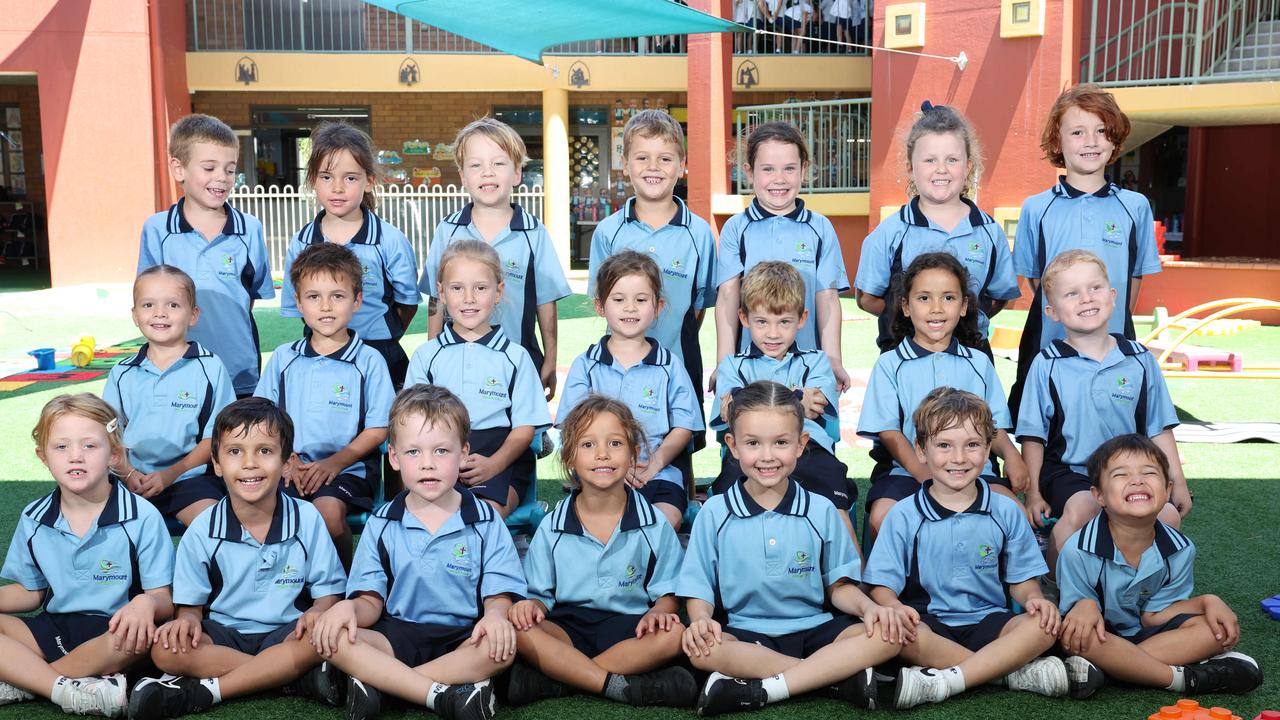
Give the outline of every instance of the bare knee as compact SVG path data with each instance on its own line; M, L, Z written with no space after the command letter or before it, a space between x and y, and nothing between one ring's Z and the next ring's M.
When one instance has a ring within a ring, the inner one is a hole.
M897 502L886 498L882 498L873 502L868 515L868 519L873 535L878 535L879 530L889 512Z
M1064 507L1059 523L1068 527L1073 531L1082 527L1100 512L1100 507L1090 492L1078 492L1069 498Z
M341 501L331 498L318 498L313 504L322 516L329 534L334 537L341 537L350 531L346 519L347 505Z
M501 504L496 501L486 498L482 498L482 500L493 508L498 515L504 519L509 516L513 509L514 508Z
M1180 528L1182 518L1175 506L1170 503L1166 503L1165 507L1160 511L1158 519L1176 530Z

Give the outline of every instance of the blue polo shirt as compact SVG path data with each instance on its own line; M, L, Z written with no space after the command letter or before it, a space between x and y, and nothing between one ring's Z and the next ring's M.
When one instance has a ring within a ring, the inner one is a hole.
M1080 600L1090 599L1096 601L1108 627L1121 636L1129 637L1142 630L1141 613L1160 613L1175 603L1192 597L1196 548L1184 534L1160 521L1155 520L1155 541L1142 554L1137 568L1130 566L1112 539L1107 513L1103 512L1067 539L1059 555L1056 574L1060 593L1059 606L1064 615Z
M447 388L460 398L469 412L472 430L533 426L536 431L550 426L550 414L537 370L524 349L508 339L501 326L495 326L483 337L475 341L469 341L456 334L451 323L446 323L438 335L418 348L411 357L405 387L420 383L440 385Z
M858 434L879 443L879 434L886 431L901 431L913 445L917 440L912 415L928 394L938 387L947 386L973 393L984 400L991 410L995 428L1012 429L1012 422L1003 389L991 360L984 354L960 344L954 337L946 351L932 352L918 345L913 338L904 338L896 348L883 353L878 357L866 390L857 430ZM895 459L891 474L911 476ZM994 475L989 459L984 466L983 475Z
M259 543L239 522L229 498L224 498L198 515L184 534L178 548L172 600L176 605L203 606L209 619L243 633L266 633L297 620L316 598L343 594L346 578L322 516L311 503L279 493L265 542Z
M1155 238L1151 206L1145 196L1110 183L1091 194L1071 187L1062 175L1052 188L1026 199L1022 206L1013 253L1014 269L1019 276L1039 279L1048 263L1065 250L1082 249L1096 253L1105 263L1111 284L1117 290L1116 311L1110 318L1109 332L1133 337L1132 318L1129 312L1128 279L1157 273L1161 270ZM1054 340L1065 338L1065 331L1060 324L1043 314L1044 298L1041 292L1039 306L1030 311L1038 314L1043 323L1039 346L1044 347Z
M590 249L588 276L588 295L594 298L597 275L600 267L608 257L622 250L632 250L651 255L662 273L662 296L666 305L649 330L647 335L675 354L677 361L699 375L697 382L701 385L701 360L698 332L697 312L715 306L716 294L715 272L716 242L708 222L691 212L686 203L678 197L673 197L677 210L665 226L654 228L638 219L633 196L623 206L600 222L593 233Z
M772 215L754 199L748 208L728 220L721 231L716 277L717 287L730 279L743 276L753 266L764 261L783 261L797 268L805 282L805 305L811 316L810 322L800 329L796 338L796 345L803 350L821 349L817 329L815 297L818 292L833 289L839 292L848 290L849 286L838 238L830 221L823 215L806 209L803 200L797 199L796 209L785 215ZM740 351L746 351L750 342L749 334L744 329L739 345Z
M268 253L261 224L258 219L225 204L226 224L218 237L207 240L191 226L183 214L184 197L167 210L150 217L143 225L137 272L159 264L175 265L193 278L197 293L197 304L201 310L201 322L189 329L188 336L217 355L224 362L238 395L252 393L258 379L261 360L258 332L251 312L254 299L269 299L275 296Z
M362 303L353 316L350 326L367 340L397 340L405 334L405 328L396 309L397 305L417 306L422 301L417 286L417 262L411 245L403 233L371 211L364 209L362 228L344 245L355 254L363 267ZM300 230L288 244L285 261L281 299L281 315L285 317L303 317L297 307L296 290L291 286L290 272L294 260L306 247L326 242L320 227L325 213L323 209L314 219Z
M821 420L838 421L838 394L830 362L825 352L815 350L799 351L794 344L782 359L775 359L765 354L752 342L747 352L726 357L716 370L716 392L720 397L753 382L766 380L776 382L792 390L811 387L819 389L829 402ZM828 434L824 426L805 415L804 428L812 440L834 455L835 440ZM712 428L718 431L728 431L727 419L717 416L712 422Z
M674 594L683 554L681 545L671 525L634 489L626 488L627 502L622 516L607 543L602 543L585 530L579 518L576 503L581 491L576 491L558 503L547 521L540 526L526 554L524 567L529 599L539 600L548 608L584 608L628 615L644 614L661 597Z
M388 427L389 410L395 395L385 361L379 353L364 344L355 332L351 332L348 343L330 355L319 355L306 338L279 346L272 354L254 394L274 402L291 415L295 426L294 450L304 462L310 463L329 457L346 447L365 429ZM365 461L358 461L341 472L362 478L366 477Z
M927 481L911 499L896 503L885 519L869 557L863 579L867 584L883 586L894 592L904 604L931 615L952 626L974 625L991 613L1009 611L1010 601L1007 586L1045 575L1049 571L1026 518L1014 500L992 492L988 484L980 478L976 480L977 496L971 506L962 512L954 512L937 503L928 491L934 481Z
M704 600L727 612L730 626L770 635L783 635L811 629L833 619L826 605L826 590L843 579L855 583L860 581L860 560L838 511L827 498L808 492L792 479L780 504L772 510L763 509L746 491L742 479L723 494L710 497L696 518L677 587L678 596Z
M43 610L53 613L81 613L110 616L143 591L170 586L173 574L173 547L162 516L149 502L128 491L120 481L110 480L111 488L106 504L95 522L82 537L76 536L61 513L61 488L25 506L19 518L0 575L32 591L48 590Z
M607 335L575 359L567 376L557 412L562 422L582 399L594 392L619 400L629 407L644 429L647 447L641 449L640 461L646 461L651 453L658 448L671 430L679 427L699 432L705 427L700 408L687 372L674 355L652 338L648 338L650 348L646 358L626 369L609 353ZM653 478L683 485L682 475L677 468L669 465L660 470Z
M1097 447L1110 438L1136 432L1152 437L1179 424L1176 412L1155 357L1141 344L1116 335L1117 344L1101 362L1081 354L1065 341L1054 341L1032 360L1021 403L1017 431L1019 439L1035 439L1045 444L1045 459L1068 466L1077 473L1085 474L1087 459Z
M498 254L504 273L504 291L495 322L539 364L543 357L537 329L537 306L556 302L572 293L547 228L522 207L513 203L511 225L489 243ZM475 240L487 242L472 220L472 203L468 202L462 209L446 217L435 228L421 274L420 291L430 297L438 298L439 262L448 246L458 240Z
M433 535L406 506L407 491L402 493L370 517L356 551L346 589L348 598L364 592L375 593L385 601L384 615L411 622L463 627L473 625L484 613L483 603L486 598L507 594L517 600L525 596L526 586L514 544L502 518L487 504L459 485L456 490L462 496L460 508Z
M961 261L970 274L968 290L978 299L979 329L986 337L989 323L984 309L992 301L1017 299L1021 295L1014 269L1008 239L998 223L966 198L960 198L969 208L969 214L949 231L930 221L919 208L919 197L915 197L893 214L882 220L867 237L862 247L854 285L862 291L889 300L886 312L893 310L892 283L920 255L933 252L947 252Z
M103 399L120 414L130 464L144 474L171 467L193 450L200 442L211 437L213 420L224 407L235 400L235 393L224 365L217 357L194 341L189 341L186 353L162 373L147 356L149 346L145 343L136 354L112 367L103 391ZM186 470L175 482L206 473L206 464Z

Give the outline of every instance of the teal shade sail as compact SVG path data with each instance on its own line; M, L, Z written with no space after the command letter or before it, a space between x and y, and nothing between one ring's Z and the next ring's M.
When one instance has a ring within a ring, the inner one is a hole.
M365 0L371 4L524 59L540 63L542 52L548 47L576 41L657 35L736 31L750 31L747 27L698 11L668 0Z

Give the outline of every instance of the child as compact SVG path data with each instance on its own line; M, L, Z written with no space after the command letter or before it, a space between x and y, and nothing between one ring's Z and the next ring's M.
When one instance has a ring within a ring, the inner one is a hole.
M58 396L46 403L32 434L37 454L58 484L53 492L27 505L18 521L0 576L13 582L0 589L0 704L47 697L69 714L119 716L125 711L125 670L146 655L156 634L156 621L166 621L173 613L169 586L173 569L173 548L160 513L108 474L109 467L124 458L123 434L116 413L101 398L84 393ZM39 613L25 618L14 615L40 609Z
M178 121L171 130L169 141L169 167L171 177L183 186L184 197L169 209L151 216L142 227L138 272L154 265L167 264L180 268L195 280L198 305L203 311L206 321L192 328L190 338L219 357L228 370L239 398L252 394L259 378L260 356L258 331L252 317L253 299L269 299L275 297L270 265L261 222L233 208L226 200L234 186L239 145L235 132L223 122L207 115L193 114Z
M990 358L974 349L979 340L967 269L949 252L920 254L895 281L893 334L899 340L896 349L879 355L869 380L857 433L874 441L871 457L877 461L866 503L870 531L877 534L893 504L917 494L920 486L934 475L916 453L918 428L912 422L914 410L935 387L944 384L974 393L986 401L996 427L992 445L996 454L1004 460L1007 479L999 476L990 462L984 464L980 475L992 490L1017 502L1015 493L1027 488L1030 473L1004 428L1013 428L1000 382Z
M142 271L134 282L132 318L147 340L137 354L118 363L110 371L102 396L120 415L127 454L114 469L130 490L146 498L165 516L174 517L185 525L226 494L224 485L208 468L213 418L234 399L234 389L222 361L198 343L187 339L188 330L196 325L200 317L194 282L185 272L171 265L156 265Z
M880 330L877 343L883 353L897 345L890 328L897 309L886 298L903 269L922 253L943 251L955 256L969 272L968 290L979 302L972 310L977 316L980 340L974 347L992 358L988 337L989 318L1001 310L1007 302L1021 296L1006 236L997 221L978 208L969 197L975 194L983 166L977 136L967 119L950 106L934 106L926 100L921 112L906 135L905 146L908 173L907 192L910 201L892 215L882 220L863 243L855 283L858 306L880 318Z
M372 516L362 535L357 557L347 584L347 598L333 606L315 623L311 640L318 651L350 676L347 689L347 719L364 720L377 716L383 691L434 711L444 718L489 720L495 709L489 679L511 665L516 651L516 632L507 618L513 597L523 597L526 587L512 539L499 514L457 482L468 447L469 424L467 407L447 389L429 385L412 385L398 395L391 411L390 463L402 474L406 490Z
M362 302L350 324L367 346L377 351L385 360L395 389L402 387L407 370L408 357L399 343L416 313L421 297L417 289L417 266L413 250L404 234L373 212L376 202L374 191L377 173L372 142L364 132L348 124L327 122L317 125L311 135L311 150L306 169L306 178L322 208L319 214L290 241L284 263L284 280L281 299L281 316L301 317L290 281L291 266L300 252L310 245L329 242L345 246L356 255L363 269L361 285Z
M898 655L902 638L889 634L889 611L873 602L859 588L861 562L840 517L829 500L805 490L789 478L809 438L803 429L804 412L798 394L777 383L760 380L741 389L730 408L728 443L746 476L723 494L711 496L696 519L676 594L686 598L690 623L681 642L694 667L711 673L696 703L699 716L753 709L822 687L862 708L874 708L877 694L873 666ZM726 613L728 624L722 628L712 613Z
M849 528L851 539L855 533L848 513L856 499L857 489L848 479L848 467L835 457L834 441L824 428L826 422L837 422L838 396L830 364L825 353L815 350L802 351L796 348L795 337L808 320L808 312L804 306L804 282L798 270L785 262L763 261L747 272L741 287L742 305L738 311L740 324L748 329L751 339L749 350L724 359L716 371L716 387L720 397L720 413L711 426L718 431L728 430L727 421L734 395L739 389L758 380L772 380L803 393L804 426L809 442L798 459L792 476L802 487L831 501ZM721 471L713 486L714 494L724 494L742 475L742 469L731 452L723 456Z
M757 126L748 137L745 171L750 175L755 197L748 209L729 219L721 232L717 271L718 293L716 301L717 363L736 352L746 352L750 338L741 336L738 314L742 277L753 265L768 259L789 263L800 271L805 281L805 307L814 322L798 332L796 343L798 350L822 350L828 355L839 393L849 388L850 379L841 362L841 311L838 295L849 287L837 236L828 218L805 208L803 200L797 197L808 171L809 152L804 138L796 128L784 122L771 122Z
M441 257L436 290L451 318L436 337L417 348L411 359L407 384L434 384L455 389L470 414L470 452L462 459L459 480L476 496L491 504L503 518L510 514L534 479L534 456L531 445L535 434L550 425L550 416L535 367L523 347L509 340L501 326L492 324L505 289L499 257L494 249L482 241L460 240L451 244Z
M556 302L572 293L546 227L523 208L511 202L512 190L520 184L522 168L527 159L525 143L514 129L499 120L486 117L471 122L460 130L452 146L462 184L472 199L460 210L443 219L434 231L423 270L420 290L434 300L440 301L438 269L444 252L454 241L468 239L488 242L499 255L505 288L501 304L494 319L507 336L525 349L538 372L548 400L554 397L556 388L557 327ZM433 302L429 322L429 337L436 338L446 322L444 312ZM541 348L534 332L535 320L538 326Z
M685 173L685 136L679 123L666 112L650 109L633 114L623 129L624 172L635 193L616 211L596 225L590 248L588 295L599 296L600 273L605 260L621 250L633 250L651 255L661 271L666 303L647 333L674 357L676 363L684 366L695 390L694 397L700 419L703 382L703 366L698 336L705 310L717 302L714 282L716 242L708 223L690 210L684 201L674 195L677 183ZM681 473L693 474L686 457L682 462Z
M1073 655L1066 662L1085 671L1099 667L1110 677L1135 685L1164 688L1179 694L1247 693L1260 686L1263 677L1254 658L1232 651L1240 636L1237 616L1215 595L1192 596L1195 547L1187 537L1158 519L1170 495L1169 458L1163 449L1141 434L1128 434L1112 438L1098 447L1088 458L1090 492L1103 511L1069 539L1058 557L1057 574L1063 618L1061 638L1062 648Z
M689 671L672 663L682 656L680 645L683 630L674 591L683 551L674 531L642 496L624 482L637 461L644 438L642 428L625 404L595 393L582 399L562 422L560 462L574 493L560 502L536 534L524 559L529 598L514 604L508 616L517 630L517 653L527 662L513 665L507 697L512 706L567 694L568 686L633 706L660 705L689 708L697 697L697 686Z
M1105 169L1123 155L1123 144L1130 131L1130 122L1111 94L1092 84L1081 84L1062 92L1051 108L1042 133L1041 148L1049 162L1066 170L1054 187L1024 200L1017 228L1013 260L1017 274L1028 279L1035 294L1020 344L1017 380L1008 401L1015 410L1019 409L1026 376L1037 353L1068 334L1060 322L1048 316L1043 307L1049 304L1042 285L1042 276L1048 264L1063 251L1074 249L1088 250L1100 257L1122 312L1111 316L1107 332L1135 340L1132 316L1142 277L1161 272L1149 200L1137 192L1125 190L1107 180Z
M1036 355L1027 379L1016 428L1031 479L1026 492L1026 510L1032 523L1043 527L1047 517L1057 517L1047 555L1051 563L1069 536L1098 514L1099 508L1092 495L1085 467L1088 457L1108 438L1137 431L1148 436L1163 450L1169 462L1172 490L1169 503L1159 518L1176 529L1191 508L1192 498L1183 474L1172 430L1179 422L1156 359L1142 344L1108 333L1117 295L1101 257L1085 250L1069 250L1057 256L1044 270L1043 289L1046 316L1065 327L1066 340L1056 340Z
M967 689L1000 679L1011 689L1029 691L1052 697L1088 697L1102 682L1098 673L1073 686L1061 658L1040 656L1054 645L1060 620L1057 608L1041 594L1037 577L1049 573L1032 533L1016 503L995 493L981 476L996 430L990 410L978 395L943 386L930 392L913 414L916 457L931 475L910 501L896 504L889 513L869 557L865 577L875 601L894 610L896 623L914 640L902 648L901 657L912 666L901 669L895 689L895 706L901 710L927 702L940 702ZM1010 612L1010 597L1027 609L1026 615Z
M610 332L574 360L566 380L566 387L558 409L561 425L581 399L593 391L626 403L645 430L645 438L634 469L627 476L628 483L663 514L673 527L679 529L688 501L684 479L673 462L687 450L694 433L705 429L694 385L672 352L646 335L663 308L662 275L652 257L632 250L621 250L600 263L594 291L596 312L606 318Z
M347 326L362 302L361 285L364 270L353 252L339 244L323 243L302 250L289 271L298 307L309 330L309 337L281 345L271 356L255 394L267 398L298 420L294 448L283 469L286 493L311 501L324 519L345 568L351 564L353 536L345 518L352 508L371 511L379 477L376 451L387 436L388 411L395 394L384 359Z
M129 715L132 720L175 717L204 711L226 699L285 686L287 694L306 694L336 706L340 688L309 642L308 632L322 613L340 599L346 579L320 513L309 503L284 495L278 484L292 449L293 425L287 413L263 398L249 398L232 403L217 416L212 435L214 466L226 485L227 496L201 514L184 534L178 549L174 585L175 619L161 627L150 655L157 668L173 675L139 680L130 694Z

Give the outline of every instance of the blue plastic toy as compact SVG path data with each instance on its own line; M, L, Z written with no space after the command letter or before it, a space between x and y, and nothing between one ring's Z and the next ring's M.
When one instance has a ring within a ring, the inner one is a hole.
M1280 595L1276 595L1261 601L1261 609L1276 620L1280 620Z

